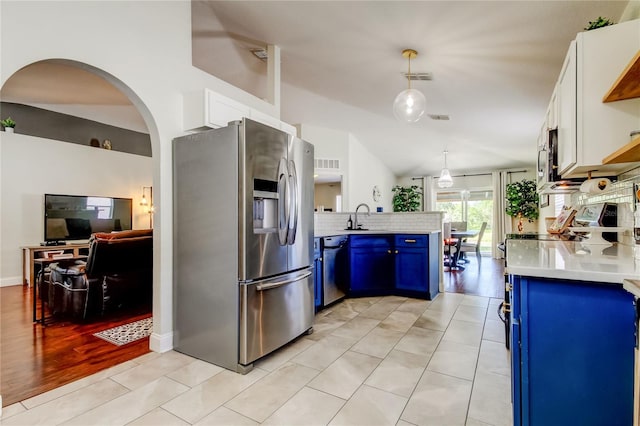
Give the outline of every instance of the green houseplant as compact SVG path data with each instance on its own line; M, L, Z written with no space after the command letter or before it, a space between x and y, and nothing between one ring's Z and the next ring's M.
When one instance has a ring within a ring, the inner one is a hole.
M522 220L527 219L530 223L539 218L539 197L537 191L536 183L532 180L524 179L520 181L511 183L506 186L506 198L507 204L505 211L510 217L518 218L518 230L522 233Z
M11 117L7 117L7 118L0 121L0 123L5 129L5 131L9 132L13 132L15 125L16 127L16 123Z
M418 211L422 193L416 185L405 187L397 185L392 188L393 193L394 193L392 202L394 212L411 212Z
M600 16L594 21L589 21L589 25L583 29L587 31L588 31L607 26L615 24L614 23L614 22L607 18L601 17Z

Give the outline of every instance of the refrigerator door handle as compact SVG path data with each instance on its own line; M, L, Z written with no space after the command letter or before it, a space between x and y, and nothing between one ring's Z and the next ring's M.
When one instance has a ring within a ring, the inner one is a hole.
M293 278L279 281L264 283L266 284L260 284L256 285L256 291L263 291L275 288L301 280L308 277L313 273L310 271L304 273Z
M289 176L286 159L281 158L278 169L278 236L279 244L283 246L287 244L287 237L288 235L290 202L289 197Z
M298 195L298 177L294 161L289 161L289 179L291 199L287 243L292 246L295 242L298 224L298 210L300 201Z

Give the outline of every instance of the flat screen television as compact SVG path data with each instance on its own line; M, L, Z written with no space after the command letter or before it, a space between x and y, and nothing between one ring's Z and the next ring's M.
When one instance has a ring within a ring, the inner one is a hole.
M92 233L128 230L132 230L132 199L124 198L49 194L44 194L44 236L45 242L52 242L72 240L82 240L89 239Z

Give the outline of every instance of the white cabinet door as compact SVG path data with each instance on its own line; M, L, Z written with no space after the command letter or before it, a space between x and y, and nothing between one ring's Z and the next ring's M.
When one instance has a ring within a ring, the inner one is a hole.
M201 90L183 95L183 126L185 131L194 130L201 130L209 128L217 128L226 126L229 122L239 120L245 117L249 117L251 113L251 109L243 104L232 99L219 94L208 89Z
M255 121L259 122L263 124L268 125L277 129L280 129L280 120L270 115L269 115L257 110L253 109L252 108L250 118Z
M576 92L576 74L577 70L576 61L576 42L572 41L567 54L558 80L557 91L558 147L558 163L560 176L566 173L570 168L576 164L577 158L576 121L576 103L577 99Z

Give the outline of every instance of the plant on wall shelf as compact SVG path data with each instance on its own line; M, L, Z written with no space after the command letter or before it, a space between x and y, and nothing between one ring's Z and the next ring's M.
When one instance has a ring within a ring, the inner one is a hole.
M13 128L16 126L16 122L10 117L7 117L7 118L0 121L0 123L5 129L8 128Z
M407 187L397 185L392 188L394 194L393 199L393 212L411 212L418 211L422 194L417 185L414 185Z
M588 31L607 26L612 25L615 23L607 18L599 17L594 21L589 21L589 25L588 26L583 29L587 31Z
M522 219L527 219L530 223L539 218L539 197L537 191L536 182L525 179L520 181L511 183L506 186L506 197L507 205L505 211L508 215L519 219L518 230L522 232Z

